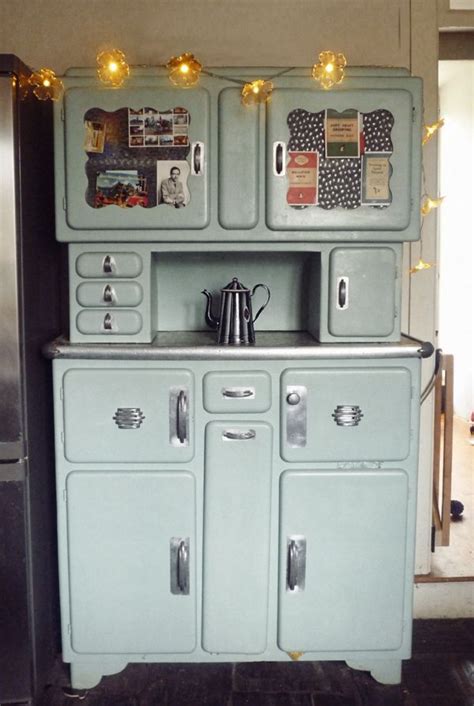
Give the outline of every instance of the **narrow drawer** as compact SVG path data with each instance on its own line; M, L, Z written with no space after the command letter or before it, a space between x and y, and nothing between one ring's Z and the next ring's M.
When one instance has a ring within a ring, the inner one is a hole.
M271 405L271 380L269 375L262 371L237 371L223 373L213 372L205 375L203 385L204 408L209 412L216 413L263 412L268 410Z
M143 268L142 258L136 252L97 252L87 253L82 254L77 258L76 265L76 271L79 276L86 278L110 277L113 278L132 278L140 275Z
M142 329L142 316L136 311L115 310L111 311L97 310L83 310L78 315L76 319L77 330L83 334L127 335L137 334Z
M131 307L139 305L142 301L143 297L143 291L141 285L136 282L118 282L114 283L102 282L84 282L77 287L76 294L76 298L79 305L86 307L95 307L99 306L106 307Z

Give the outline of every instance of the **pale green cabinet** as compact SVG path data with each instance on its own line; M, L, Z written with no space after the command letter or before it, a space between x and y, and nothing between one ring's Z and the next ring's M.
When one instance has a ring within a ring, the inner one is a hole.
M189 348L190 357L151 359L67 359L75 346L61 346L66 360L54 360L60 577L64 659L71 663L73 687L86 688L132 661L196 662L305 659L342 659L372 671L381 682L397 682L402 658L409 657L417 454L419 359L404 358L404 347L387 360L354 346L352 360L338 358L334 347L325 347L313 358L300 358L291 369L272 347L269 359L205 359ZM141 353L156 356L159 349L150 346Z
M404 470L285 470L280 482L280 555L278 633L278 646L286 652L392 650L399 648L403 640L404 620L408 478Z
M172 652L191 653L196 646L196 563L197 559L195 501L195 480L190 473L173 471L147 472L135 470L100 470L94 468L73 472L67 476L66 487L70 623L69 627L71 647L76 654L119 654Z

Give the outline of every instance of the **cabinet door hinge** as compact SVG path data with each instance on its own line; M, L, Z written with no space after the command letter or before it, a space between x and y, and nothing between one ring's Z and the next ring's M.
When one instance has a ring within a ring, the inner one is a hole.
M63 210L66 211L67 209L67 205L66 198L64 195L63 200Z
M63 123L65 120L65 114L64 109L65 108L61 107L60 112L60 118Z
M67 503L67 491L64 487L62 494L62 496L63 502Z

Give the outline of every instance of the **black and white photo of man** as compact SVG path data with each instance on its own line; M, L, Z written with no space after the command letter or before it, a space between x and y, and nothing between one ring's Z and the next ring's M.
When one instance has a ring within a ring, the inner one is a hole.
M181 171L176 165L171 168L169 178L165 179L161 182L161 198L163 203L173 206L176 208L181 208L185 206L185 197L182 183L180 179Z

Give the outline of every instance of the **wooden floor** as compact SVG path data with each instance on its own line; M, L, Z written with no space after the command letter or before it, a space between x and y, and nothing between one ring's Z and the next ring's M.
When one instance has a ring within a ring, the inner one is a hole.
M143 706L474 706L474 620L417 620L414 624L413 658L404 662L402 684L398 686L384 686L377 683L365 672L354 671L341 662L258 663L207 665L130 665L121 674L104 678L99 686L89 692L71 692L67 687L67 670L58 662L56 674L52 675L52 683L46 690L39 706Z

